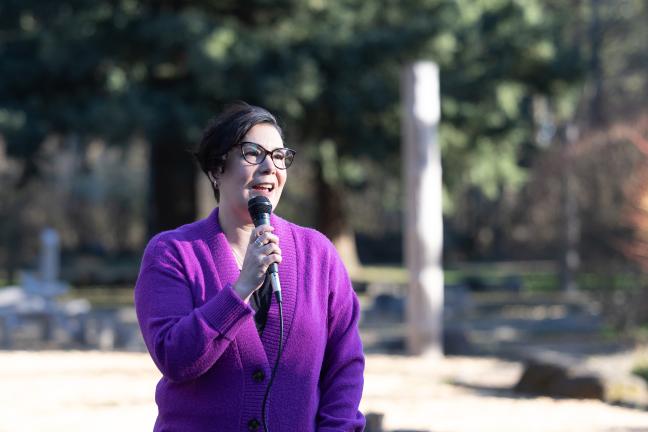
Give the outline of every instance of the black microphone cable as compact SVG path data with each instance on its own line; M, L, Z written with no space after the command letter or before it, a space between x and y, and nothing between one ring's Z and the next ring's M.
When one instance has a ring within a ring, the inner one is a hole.
M264 397L262 404L262 419L264 430L264 432L269 432L267 425L267 412L266 407L270 390L271 387L277 372L279 361L282 354L283 349L284 329L284 324L282 302L280 291L276 291L275 294L278 305L279 311L280 329L280 333L279 348L277 356Z

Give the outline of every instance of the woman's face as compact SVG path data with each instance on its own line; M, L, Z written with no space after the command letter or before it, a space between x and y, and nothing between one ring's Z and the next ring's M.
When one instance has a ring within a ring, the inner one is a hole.
M250 220L247 205L249 199L256 196L267 196L275 210L278 204L287 178L287 171L276 168L270 155L267 155L261 164L255 165L248 163L241 155L241 146L235 146L228 155L224 172L218 175L220 196L219 207L226 209L246 221ZM282 139L276 128L270 124L261 123L253 126L241 141L252 142L258 144L268 151L284 147Z

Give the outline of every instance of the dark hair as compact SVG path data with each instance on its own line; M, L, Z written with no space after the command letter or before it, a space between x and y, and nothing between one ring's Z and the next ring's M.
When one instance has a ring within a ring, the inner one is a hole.
M237 101L227 106L224 111L212 120L204 132L197 151L194 155L198 162L202 171L209 177L209 173L223 173L228 152L241 141L253 126L263 123L270 124L275 127L283 140L283 132L276 119L270 112L263 108L241 101ZM220 197L218 188L212 185L215 197L218 202Z

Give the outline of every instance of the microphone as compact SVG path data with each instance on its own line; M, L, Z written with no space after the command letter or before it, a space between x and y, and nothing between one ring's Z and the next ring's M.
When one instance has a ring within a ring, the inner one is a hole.
M256 227L264 224L270 224L270 215L272 211L272 205L268 198L263 196L255 196L248 201L248 210L253 222ZM278 302L282 303L281 292L281 287L279 279L277 263L273 263L268 267L267 274L269 275L273 291Z

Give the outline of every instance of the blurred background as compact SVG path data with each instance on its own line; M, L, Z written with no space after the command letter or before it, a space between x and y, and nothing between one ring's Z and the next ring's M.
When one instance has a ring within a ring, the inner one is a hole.
M408 274L404 260L404 201L401 74L404 65L421 60L435 61L440 71L441 120L439 134L443 171L444 350L447 356L499 359L511 368L523 374L531 356L537 363L551 353L553 366L600 359L602 364L624 365L632 384L594 398L633 407L638 424L648 428L648 394L639 376L648 377L648 356L639 353L648 342L648 85L648 4L643 0L204 0L59 0L3 0L0 4L0 285L0 311L5 356L19 349L95 349L142 352L132 307L132 290L145 244L153 234L204 217L215 205L210 189L191 154L209 120L232 100L244 100L276 112L286 132L286 145L298 151L278 214L299 224L317 227L335 242L349 269L365 313L361 327L367 353L407 361L404 334ZM453 384L486 397L502 384ZM370 395L367 409L388 412L388 401ZM449 358L422 362L454 371ZM402 422L391 426L425 428L425 422ZM551 394L545 387L527 393ZM442 430L478 430L449 426Z

